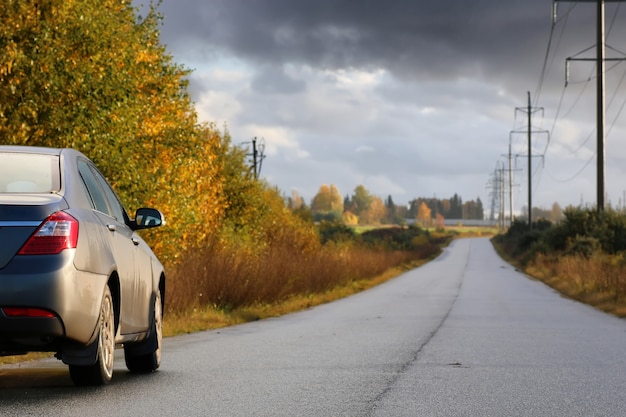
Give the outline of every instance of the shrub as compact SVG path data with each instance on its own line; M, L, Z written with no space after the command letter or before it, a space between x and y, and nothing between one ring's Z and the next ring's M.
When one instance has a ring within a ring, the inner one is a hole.
M336 243L355 242L359 239L353 228L346 225L341 222L336 221L332 222L324 221L319 224L319 233L322 245L332 241Z
M421 244L430 243L429 234L427 231L417 226L413 225L409 227L394 227L374 229L366 232L361 235L364 242L370 246L380 247L389 250L409 250L414 249ZM417 237L421 240L416 240Z
M596 238L588 236L581 236L579 235L569 241L567 248L564 253L565 256L581 256L588 259L593 255L601 251L601 246L599 240Z
M626 216L611 210L600 211L580 208L568 207L564 212L564 219L554 226L549 221L539 221L533 224L533 230L528 230L527 223L515 220L505 235L501 235L497 239L506 251L522 260L530 260L538 253L547 253L552 252L565 255L580 256L587 258L597 253L603 253L611 255L617 255L626 251Z

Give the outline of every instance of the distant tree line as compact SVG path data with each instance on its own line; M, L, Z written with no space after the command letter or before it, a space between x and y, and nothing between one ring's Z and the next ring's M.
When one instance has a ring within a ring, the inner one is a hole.
M432 214L432 218L436 218L439 215L446 219L457 219L462 220L466 219L479 220L484 220L484 211L482 202L478 196L477 199L464 202L459 195L455 193L451 198L447 199L427 198L421 197L410 201L407 216L409 218L418 218L420 207L423 203L429 208Z
M408 219L417 220L426 225L443 225L444 219L484 219L483 206L480 199L465 202L456 194L449 199L425 198L421 197L410 201L408 205L396 205L390 195L383 201L380 197L373 195L362 185L358 185L351 194L342 197L336 186L323 184L313 198L309 207L297 192L293 191L291 196L287 198L287 204L289 208L311 218L315 221L342 221L347 225L368 224L404 224Z

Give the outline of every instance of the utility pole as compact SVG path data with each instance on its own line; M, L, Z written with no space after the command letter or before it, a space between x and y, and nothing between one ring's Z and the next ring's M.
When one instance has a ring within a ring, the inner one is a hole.
M605 198L605 127L605 26L605 18L604 20L605 9L604 4L605 0L597 0L597 211L603 211L606 205Z
M528 219L529 229L532 229L532 133L545 133L549 134L549 132L545 130L540 130L532 131L532 115L539 111L543 112L543 108L533 108L531 104L531 99L530 92L527 93L528 99L527 107L520 107L516 108L516 111L521 111L527 113L527 130L523 130L511 131L511 134L516 133L527 133L528 147L528 155L527 153L528 163Z
M603 211L606 205L605 198L606 193L605 188L605 105L605 65L607 60L605 56L605 2L621 2L625 0L554 0L553 20L556 20L556 4L558 1L575 2L589 2L597 4L597 31L596 35L597 41L597 51L595 60L597 67L597 128L597 211ZM612 60L623 60L621 59L609 59Z
M494 214L496 207L498 212L498 222L499 228L504 229L506 226L505 211L506 211L504 194L505 196L505 178L504 173L507 171L502 162L498 161L494 174L494 180L492 184L493 188L492 197L492 218L494 218Z
M509 201L510 225L512 224L514 217L513 190L514 185L513 180L513 172L519 169L513 169L512 164L513 157L512 152L512 134L516 132L511 132L509 139L509 147L507 155L500 155L508 157L508 183Z
M490 220L495 222L495 212L497 201L497 185L496 178L497 174L497 170L492 174L487 186L491 186L491 190L489 194L491 198L490 211Z
M253 151L252 150L253 166L253 170L255 179L259 179L258 178L257 161L258 155L256 144L257 138L256 140L256 136L252 141L252 145Z
M252 144L252 153L247 155L252 158L252 167L250 168L252 171L255 179L258 179L262 166L262 162L265 157L264 152L265 148L265 144L263 138L261 143L257 147L257 139L255 136L251 142Z
M505 197L505 178L504 173L506 170L503 164L503 168L500 169L500 185L501 197L500 195L501 207L500 211L501 225L501 226L503 230L506 226L506 218L505 214L506 210Z
M527 109L528 123L527 127L528 137L528 199L529 217L528 221L529 225L529 229L532 229L532 172L531 170L532 166L532 150L531 143L532 135L531 131L532 119L531 121L532 113L531 100L530 96L530 92L528 92L528 105Z
M514 216L513 211L513 191L512 168L512 146L511 141L510 139L509 144L508 160L509 170L509 192L510 214L510 223L508 224L512 225Z

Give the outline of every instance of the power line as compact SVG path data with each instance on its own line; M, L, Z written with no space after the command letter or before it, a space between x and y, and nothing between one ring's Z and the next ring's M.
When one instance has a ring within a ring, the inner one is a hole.
M550 31L550 33L540 77L535 93L535 105L539 102L546 74L552 66L553 63L557 53L553 54L549 64L548 63L553 40L557 23L563 19L565 20L558 38L555 50L558 50L569 18L570 13L576 6L576 4L571 4L568 10L562 18L557 18L555 8ZM553 4L556 9L556 2Z
M594 153L589 160L585 163L583 167L572 176L568 178L564 179L560 179L553 177L547 169L546 172L551 179L557 182L564 183L572 181L582 173L596 157L596 153L594 151Z

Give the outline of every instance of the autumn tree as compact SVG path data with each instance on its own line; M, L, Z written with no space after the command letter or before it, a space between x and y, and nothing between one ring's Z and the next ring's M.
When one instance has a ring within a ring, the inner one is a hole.
M356 215L349 211L345 211L343 214L342 219L343 223L347 225L353 226L358 225L359 219Z
M343 209L343 201L341 195L336 187L332 184L329 186L325 184L320 187L318 192L314 197L311 204L311 210L314 217L318 220L325 219L329 220L333 219L338 220L342 219Z
M435 219L435 227L440 228L444 228L445 226L445 219L443 215L439 213L437 213Z
M225 207L222 189L221 162L218 157L223 135L212 125L199 125L187 89L187 70L175 64L160 42L158 29L161 19L153 4L140 19L130 0L37 1L7 0L0 5L0 143L76 148L93 159L116 189L125 205L131 209L153 204L164 212L168 225L154 239L148 238L163 258L174 261L175 252L200 243L223 216Z
M369 207L365 210L361 212L359 223L367 225L375 225L380 224L385 217L387 212L384 204L381 198L375 196L371 196L370 199Z
M292 210L296 210L300 209L304 206L306 205L303 198L300 195L296 190L292 190L291 195L287 200L287 207Z
M430 226L432 222L431 210L425 202L421 202L418 211L416 218L416 220L425 226Z
M341 213L342 213L344 209L342 197L339 191L335 185L331 184L330 188L331 206L331 211L335 211Z
M354 190L354 192L351 198L352 212L358 216L363 212L369 208L372 200L372 197L369 191L362 185L358 185Z
M311 208L313 212L326 211L330 211L331 204L331 200L330 187L324 183L319 189L317 193L314 197L311 203Z

